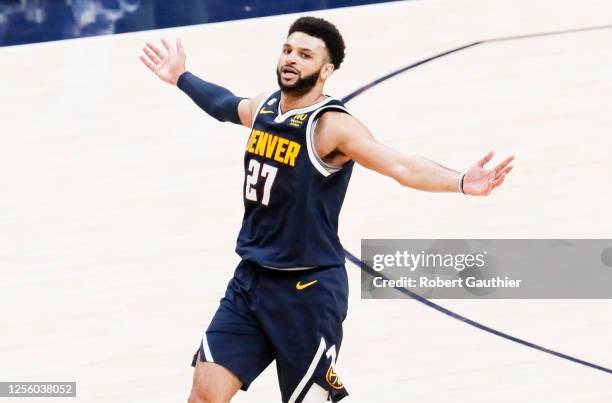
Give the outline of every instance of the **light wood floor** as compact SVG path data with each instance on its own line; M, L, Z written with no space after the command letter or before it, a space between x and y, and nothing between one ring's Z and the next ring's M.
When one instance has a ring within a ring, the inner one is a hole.
M78 398L68 402L185 402L191 383L190 359L239 258L232 252L242 216L242 153L248 130L220 124L204 115L179 91L158 81L138 62L139 48L148 40L183 38L191 71L247 97L275 86L274 65L287 29L295 14L275 17L0 49L0 324L0 381L77 381ZM516 169L493 197L480 199L415 192L357 167L341 217L341 238L347 249L358 255L360 238L385 238L610 238L612 234L611 204L612 94L612 29L482 45L427 64L392 79L358 97L348 105L353 114L368 125L379 140L409 153L424 155L456 169L465 169L492 148L500 155L517 154ZM338 370L351 395L346 402L612 402L612 376L533 350L472 328L411 300L372 301L359 299L359 269L350 263L351 301ZM612 24L612 4L608 1L518 0L512 1L448 0L400 2L311 13L334 21L342 31L348 44L346 63L329 84L328 92L339 97L397 68L463 44L486 38ZM440 304L504 332L612 368L612 302L607 300L448 300ZM280 399L273 365L235 402L276 402Z

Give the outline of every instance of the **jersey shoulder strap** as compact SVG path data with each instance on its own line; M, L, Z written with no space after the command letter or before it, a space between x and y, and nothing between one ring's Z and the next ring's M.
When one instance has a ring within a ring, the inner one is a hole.
M305 134L308 153L311 163L318 172L325 177L328 177L333 174L340 171L352 163L351 161L342 166L334 166L327 163L320 157L316 151L314 137L317 121L324 113L331 111L336 111L350 114L341 99L328 97L323 105L314 110L309 116Z
M253 125L260 114L272 114L276 115L277 113L278 104L280 100L280 90L275 90L262 98L257 107L254 113L253 120Z

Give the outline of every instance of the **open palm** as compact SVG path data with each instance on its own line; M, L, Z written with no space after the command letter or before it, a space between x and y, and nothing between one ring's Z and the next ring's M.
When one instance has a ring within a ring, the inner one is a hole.
M485 196L490 194L492 190L502 184L507 174L512 170L513 166L508 164L514 160L514 156L508 157L494 168L492 169L487 169L483 166L490 161L494 157L494 152L490 152L470 168L465 174L463 185L463 192L470 195L476 195Z
M170 46L166 39L160 40L168 53L164 53L151 43L147 43L143 50L147 57L141 55L140 60L155 74L162 80L175 86L179 77L186 70L185 65L186 56L180 39L177 40L176 49Z

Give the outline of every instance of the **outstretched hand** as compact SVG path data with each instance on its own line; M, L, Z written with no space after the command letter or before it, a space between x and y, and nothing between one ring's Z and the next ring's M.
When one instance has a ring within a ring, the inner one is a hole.
M463 190L465 194L480 196L485 196L490 194L492 190L499 186L503 183L506 176L514 167L509 164L514 160L514 156L509 157L492 169L485 169L484 166L494 157L494 152L491 151L484 157L470 168L465 174L463 182Z
M166 54L151 43L147 42L146 46L142 49L147 57L141 55L140 60L155 74L162 80L172 85L176 85L178 79L182 73L186 71L185 64L186 56L180 39L177 40L175 50L164 38L161 41L166 50Z

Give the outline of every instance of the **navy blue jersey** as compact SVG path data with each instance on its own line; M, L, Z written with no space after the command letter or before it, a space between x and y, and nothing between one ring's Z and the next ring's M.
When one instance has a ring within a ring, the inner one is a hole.
M330 97L308 107L280 112L280 90L264 99L259 106L247 144L244 160L245 175L244 188L244 200L245 212L235 251L245 260L254 262L265 267L281 269L299 269L340 265L344 263L344 252L338 237L338 219L354 163L350 161L341 167L334 167L327 164L317 155L313 139L316 121L324 112L332 110L347 112L341 101Z

